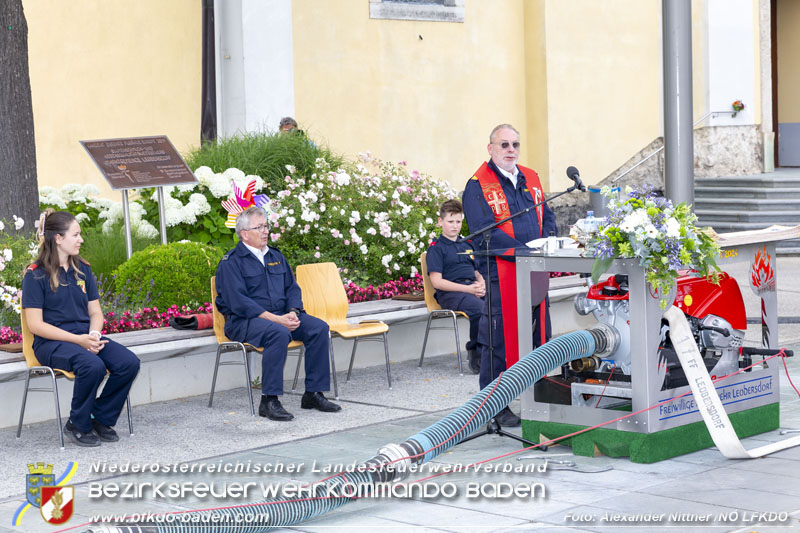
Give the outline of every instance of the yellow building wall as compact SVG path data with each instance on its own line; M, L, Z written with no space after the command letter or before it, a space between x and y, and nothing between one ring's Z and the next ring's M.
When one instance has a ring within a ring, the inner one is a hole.
M597 183L662 133L661 8L660 0L466 0L465 23L429 22L369 19L369 0L292 0L295 116L313 137L350 158L365 150L389 161L407 160L410 166L450 182L459 190L487 155L488 132L498 123L510 122L520 130L523 146L520 162L537 170L546 189L556 192L570 185L563 170L571 164L578 167L586 184ZM102 0L23 0L29 27L29 54L40 185L59 186L68 182L99 184L106 195L111 192L77 141L85 139L167 134L181 153L199 144L201 75L201 11L197 0ZM706 78L703 16L706 0L693 1L694 119L705 113ZM800 82L800 69L779 57L779 94L785 94ZM800 99L782 97L782 120L800 121ZM800 20L800 2L779 1L779 19ZM781 50L798 49L798 33L779 33Z
M777 0L777 8L778 74L777 78L778 88L778 119L780 123L793 123L800 122L800 94L797 89L800 85L800 64L798 60L798 52L800 48L800 3L796 0Z
M466 1L465 23L369 20L366 0L294 0L292 5L295 72L296 118L315 136L327 142L334 150L350 154L368 150L387 160L407 160L411 166L450 182L459 190L486 157L487 135L494 125L508 121L520 130L523 146L520 162L537 170L546 189L557 191L570 184L563 171L571 163L579 167L588 184L601 180L660 134L660 2L653 0L572 0L568 1L528 0Z
M585 184L595 184L619 167L660 134L661 61L660 2L635 0L572 0L546 3L549 163L550 191L562 190L570 184L564 170L570 165L577 166Z
M754 74L753 78L754 84L754 99L752 108L753 114L753 119L755 124L763 125L762 114L761 58L761 40L760 9L759 0L752 0L754 32L753 41L754 57L754 66L753 64Z
M548 171L550 141L549 130L547 60L546 0L526 0L524 3L525 45L524 51L526 58L525 78L526 92L526 122L528 134L525 139L525 151L522 158L526 165L537 170L545 190L551 190Z
M327 141L334 150L350 155L368 150L388 161L408 160L409 166L450 182L459 189L488 156L486 148L491 128L500 123L512 123L519 129L524 143L531 139L526 127L525 42L525 27L522 0L467 1L465 23L425 22L369 19L367 0L295 0L292 5L293 23L296 119L315 137ZM530 164L528 153L523 149L521 162Z
M113 194L81 145L78 140L166 134L181 153L199 144L201 95L201 5L197 0L69 0L23 0L23 6L29 29L29 59L39 185L59 187L66 183L95 183L106 196Z

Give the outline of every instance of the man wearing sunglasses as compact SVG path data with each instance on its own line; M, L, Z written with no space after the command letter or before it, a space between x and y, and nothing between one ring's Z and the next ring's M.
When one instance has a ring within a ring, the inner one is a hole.
M229 339L263 348L262 361L262 396L258 414L275 421L290 421L295 417L283 408L279 398L283 393L284 366L290 340L301 340L305 346L305 392L301 400L301 408L318 410L324 412L339 412L341 407L325 398L322 392L330 390L329 341L329 327L325 322L306 313L303 308L301 291L285 258L277 249L268 246L269 232L266 212L261 207L251 206L237 216L236 232L240 240L236 247L222 258L216 271L217 309L226 317L225 334Z
M464 212L471 233L545 200L544 195L537 173L531 169L517 164L521 148L519 132L509 124L501 124L492 130L487 148L490 159L482 164L466 184L462 199ZM482 389L507 368L519 360L516 303L516 274L514 258L488 258L491 301L485 305L479 328L478 340L481 356L480 385ZM490 250L506 250L525 247L526 242L557 232L555 216L546 203L491 230ZM550 336L550 321L547 299L533 309L534 322L533 347L541 346ZM495 419L503 426L512 427L520 425L520 419L507 407ZM492 318L493 359L490 368L488 341L489 335L488 306L491 306ZM479 235L474 241L476 250L485 249L483 237Z

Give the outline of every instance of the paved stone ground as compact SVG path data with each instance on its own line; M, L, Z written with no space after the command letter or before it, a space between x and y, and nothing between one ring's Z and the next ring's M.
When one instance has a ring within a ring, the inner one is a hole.
M127 482L249 482L275 487L279 483L316 481L331 474L319 471L327 465L346 465L369 459L382 445L400 442L437 421L477 391L477 376L458 374L454 356L428 357L421 371L413 361L393 364L394 389L387 390L384 366L358 370L348 385L340 377L342 413L326 414L299 409L299 396L286 395L284 403L297 417L290 423L277 423L249 415L244 388L219 394L212 409L207 408L207 395L135 407L135 434L132 438L121 428L121 442L90 450L68 446L63 452L58 449L54 422L27 425L18 441L13 427L0 430L4 475L0 480L0 531L60 531L42 521L36 509L29 509L18 527L12 527L12 518L23 499L26 463L41 461L52 463L59 474L71 460L79 463L78 472L70 483L76 486L75 515L66 526L82 532L91 514L164 512L234 505L261 499L261 493L251 493L249 498L223 500L207 497L159 498L147 493L140 498L89 498L89 480L106 485ZM293 527L290 531L527 531L649 531L654 530L770 532L800 530L800 446L761 459L732 461L712 448L649 465L631 463L626 459L574 457L568 448L556 446L545 452L516 453L487 463L513 469L523 465L534 465L532 472L459 472L429 480L430 490L453 487L453 496L362 499L325 515ZM89 472L90 464L122 465L132 463L294 466L296 472L208 474L107 474ZM456 446L434 459L433 465L466 465L518 452L519 446L510 438L491 435ZM779 298L782 318L800 316L800 258L779 259ZM533 497L470 497L468 490L475 485L490 489L500 482L523 485L539 483L545 488ZM800 400L781 371L781 428L800 429ZM782 346L800 349L800 324L786 322L778 328ZM746 449L786 438L775 431L744 439ZM800 356L787 360L791 380L800 388ZM17 400L3 402L6 408L18 409ZM570 469L556 461L572 461L578 470ZM775 513L778 520L758 513ZM408 480L421 479L419 472Z

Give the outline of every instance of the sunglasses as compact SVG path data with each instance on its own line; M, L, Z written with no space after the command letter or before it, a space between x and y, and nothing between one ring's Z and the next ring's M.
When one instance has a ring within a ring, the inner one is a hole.
M508 141L504 141L500 143L491 143L494 144L498 145L504 150L509 148L509 146L513 147L515 150L520 148L520 143L519 141L515 141L511 143L510 144Z

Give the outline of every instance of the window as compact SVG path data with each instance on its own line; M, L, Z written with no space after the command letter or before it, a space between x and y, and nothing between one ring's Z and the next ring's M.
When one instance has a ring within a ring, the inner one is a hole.
M370 18L375 19L414 20L449 22L464 22L465 0L370 0Z

